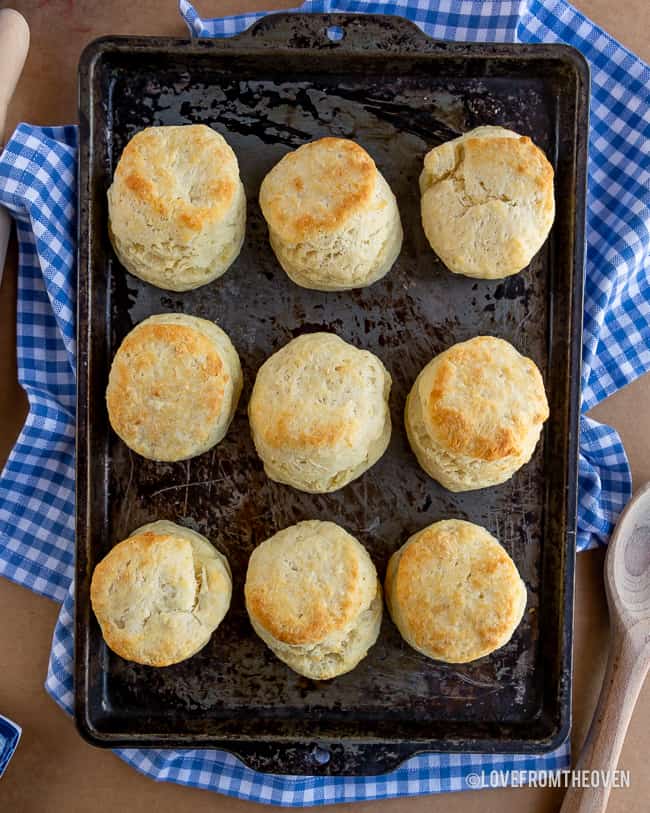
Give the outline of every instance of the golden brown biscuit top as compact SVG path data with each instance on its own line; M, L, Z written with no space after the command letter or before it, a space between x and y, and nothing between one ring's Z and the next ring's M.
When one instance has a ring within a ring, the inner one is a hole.
M417 385L427 429L434 439L448 451L485 461L493 461L522 454L531 431L539 427L548 418L549 410L541 374L533 361L521 355L505 340L487 336L481 336L453 346L438 356L425 368Z
M93 574L91 593L95 611L110 616L117 610L126 611L129 604L133 605L133 599L142 589L144 581L159 579L160 585L173 584L174 588L157 593L155 598L167 612L191 610L195 599L196 584L191 543L187 540L174 538L171 534L148 532L136 534L117 544L97 566Z
M137 133L127 144L115 170L114 187L131 199L131 205L145 206L154 218L175 225L180 233L185 233L188 239L207 225L221 220L231 207L240 182L236 156L222 136L205 125L149 127Z
M188 432L195 446L200 447L208 440L222 408L225 390L229 377L222 360L210 338L192 327L177 323L153 322L147 320L130 332L119 347L112 364L106 396L111 425L131 448L147 457L156 458L157 452L163 452L166 459L174 459L177 452L184 453Z
M538 202L540 213L547 217L552 216L554 209L553 182L553 169L543 152L526 136L522 136L504 128L487 126L478 128L461 137L434 148L426 155L420 185L423 193L431 186L448 177L453 178L459 193L469 207L496 200L509 204L534 200Z
M127 659L156 666L164 666L189 656L202 645L222 618L229 604L231 587L228 564L204 537L170 523L162 521L145 526L114 547L94 570L91 585L91 603L102 629L103 636L110 648Z
M246 605L251 615L268 633L281 642L292 645L315 644L353 622L361 611L369 606L377 592L377 579L371 560L363 547L349 534L334 523L311 520L283 529L254 550L249 563L245 588Z
M363 148L351 140L327 137L304 145L284 156L265 177L260 190L260 205L270 228L282 239L291 243L298 243L320 232L332 232L341 228L351 216L368 206L374 193L378 173L374 161Z
M503 645L520 619L525 599L525 590L514 563L496 539L480 526L460 520L445 520L433 524L413 536L394 557L389 566L387 586L391 593L391 605L399 607L399 616L414 644L432 656L453 662L474 659Z
M270 357L259 370L249 406L250 417L256 431L268 446L278 449L305 450L350 449L362 441L368 432L372 433L384 426L383 405L388 375L379 359L371 353L352 346L334 334L319 332L298 337Z

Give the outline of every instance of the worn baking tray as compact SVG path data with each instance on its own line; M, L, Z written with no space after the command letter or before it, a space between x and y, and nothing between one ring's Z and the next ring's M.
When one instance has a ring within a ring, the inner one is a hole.
M584 59L569 47L446 43L432 41L404 19L372 16L278 14L266 18L239 37L220 41L114 38L97 40L85 52L80 63L80 150L76 620L76 716L81 733L96 745L222 747L257 770L294 774L372 774L392 769L411 754L424 751L540 752L558 745L569 731L578 419L579 411L588 73ZM304 518L332 519L366 544L382 576L390 554L414 531L445 516L469 519L494 532L515 560L528 588L528 607L519 629L506 647L471 664L451 666L425 659L404 643L386 614L378 643L353 673L319 684L299 677L273 656L251 630L242 600L245 568L252 549L275 531ZM203 121L225 135L237 153L248 198L248 223L243 254L221 280L187 294L163 292L128 276L112 253L107 233L106 190L127 139L144 126ZM324 328L378 354L394 377L391 405L394 427L390 448L380 462L351 485L332 495L307 495L267 480L254 452L245 412L255 373L265 358L299 333ZM546 382L552 413L532 462L503 486L454 496L422 473L408 447L401 418L405 397L419 370L435 353L478 334L500 335L537 361ZM326 133L356 139L369 150L397 195L405 231L404 249L390 275L368 289L342 293L308 292L290 283L273 256L256 198L262 177L286 151ZM447 273L428 246L420 226L418 176L426 149L476 125L501 124L530 135L547 153L556 170L557 216L549 241L527 270L504 281L478 281ZM188 462L162 465L133 456L109 428L103 395L112 354L127 332L149 314L178 311L214 319L230 334L241 355L247 384L232 428L218 448ZM235 575L232 608L206 648L183 664L158 670L126 662L106 649L89 605L89 582L94 566L116 542L142 523L163 517L204 532L228 557ZM345 37L332 41L330 26L339 26Z

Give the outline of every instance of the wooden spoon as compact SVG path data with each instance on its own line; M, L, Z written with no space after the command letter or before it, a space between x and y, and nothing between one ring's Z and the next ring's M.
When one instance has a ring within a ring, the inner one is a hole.
M1 9L0 14L0 152L3 141L7 110L25 62L29 46L30 35L28 26L23 16L13 9ZM8 212L0 205L0 282L1 284L11 223Z
M626 732L639 694L650 664L650 483L647 483L632 499L619 519L608 548L605 566L605 583L610 615L611 637L610 651L602 689L594 717L576 770L612 771L616 768ZM606 809L610 787L604 787L601 779L599 787L568 788L560 813L601 813Z

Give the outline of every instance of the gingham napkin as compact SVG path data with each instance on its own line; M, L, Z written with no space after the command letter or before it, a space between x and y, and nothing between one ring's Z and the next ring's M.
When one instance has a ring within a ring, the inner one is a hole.
M21 728L6 717L0 715L0 779L1 779L18 745L22 732Z
M65 711L72 711L72 603L74 483L74 265L76 128L38 128L20 125L0 159L0 200L16 217L20 250L18 305L18 374L31 402L29 417L0 479L0 574L64 604L55 630L46 688ZM410 18L435 38L472 41L566 42L580 49L592 64L592 83L583 382L584 412L650 368L650 176L650 68L566 3L555 0L505 2L401 0L387 3L318 0L305 3L301 11L393 12ZM428 754L411 759L396 771L382 776L347 778L271 776L252 772L230 755L212 750L121 750L116 753L135 768L153 778L204 788L255 801L300 806L420 794L480 787L477 775L495 770L554 770L568 766L569 748L567 743L554 752L540 756ZM621 442L615 431L583 416L581 423L579 550L605 542L631 488L629 468ZM211 20L201 19L190 4L181 0L180 10L192 32L201 38L237 33L254 22L259 14Z

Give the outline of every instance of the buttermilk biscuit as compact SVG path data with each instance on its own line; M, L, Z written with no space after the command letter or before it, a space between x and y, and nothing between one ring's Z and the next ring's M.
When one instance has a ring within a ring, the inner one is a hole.
M555 215L553 169L543 153L529 138L500 127L484 126L434 148L426 155L420 179L422 224L430 245L450 271L472 277L494 279L515 274L529 264L548 236Z
M381 588L374 565L364 547L342 528L333 523L313 520L298 523L277 533L254 550L249 562L245 585L246 606L253 628L279 659L303 676L317 680L329 679L353 669L365 656L378 637L382 614Z
M396 200L387 183L366 151L353 141L337 138L323 138L303 146L284 156L265 178L260 188L260 204L269 228L270 242L281 265L291 279L302 287L323 291L337 291L368 286L383 277L395 262L401 248L403 234Z
M385 582L385 591L389 612L400 633L410 646L428 657L451 663L465 663L484 656L506 644L521 620L526 604L526 588L512 560L496 539L480 526L460 520L444 520L433 524L413 535L390 559Z
M210 321L182 314L168 314L149 317L134 328L126 337L117 351L110 371L106 397L109 419L114 430L129 447L145 458L161 461L178 461L201 454L214 446L224 437L234 415L243 384L242 372L238 355L226 333Z
M115 653L128 660L151 666L167 666L189 658L205 646L229 609L232 589L231 574L227 559L216 550L205 537L191 530L166 521L158 521L141 527L113 548L94 570L91 585L91 603L106 643Z
M391 425L388 401L392 379L381 361L370 352L357 349L332 333L305 334L293 340L264 363L258 372L249 405L249 416L254 443L269 478L310 493L323 493L337 490L361 475L382 456L390 441Z
M485 336L481 336L453 346L434 358L421 372L408 395L405 412L405 421L408 438L422 468L450 491L469 491L503 483L531 458L549 411L541 373L532 360L521 355L506 340Z
M109 233L117 258L129 272L147 282L166 290L185 291L199 287L221 276L239 255L245 232L246 201L235 154L221 135L204 125L151 127L137 133L126 146L116 168L112 186L108 189Z

